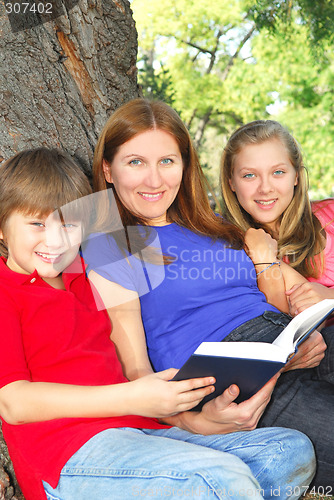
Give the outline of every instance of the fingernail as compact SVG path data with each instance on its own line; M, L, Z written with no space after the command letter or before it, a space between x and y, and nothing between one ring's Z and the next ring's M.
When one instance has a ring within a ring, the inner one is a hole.
M232 395L236 395L238 392L235 386L233 386L233 385L229 387L229 391L231 394Z

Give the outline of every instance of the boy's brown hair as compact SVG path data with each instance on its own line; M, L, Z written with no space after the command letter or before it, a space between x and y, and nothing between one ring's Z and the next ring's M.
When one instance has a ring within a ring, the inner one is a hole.
M34 149L22 151L0 164L0 229L4 234L7 220L15 210L27 215L33 214L40 217L45 216L67 204L92 193L91 187L88 178L81 169L69 155L55 148L51 149L42 147ZM83 219L88 214L81 203L71 205L71 216ZM7 249L4 241L0 239L0 255L7 256Z

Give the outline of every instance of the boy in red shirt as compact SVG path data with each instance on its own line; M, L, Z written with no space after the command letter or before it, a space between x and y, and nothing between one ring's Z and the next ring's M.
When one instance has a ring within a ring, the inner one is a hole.
M217 498L238 495L243 491L252 491L252 498L269 497L269 483L273 490L282 487L282 498L295 498L304 491L314 474L314 452L308 439L298 432L285 429L266 429L220 436L200 436L163 425L157 420L192 408L213 389L214 378L204 378L178 382L168 382L177 371L172 369L129 382L124 378L110 335L111 327L107 312L97 310L92 290L86 278L84 264L78 252L87 221L81 198L92 193L88 181L77 165L66 155L59 151L41 148L19 153L0 166L0 235L1 239L0 282L1 347L0 352L0 410L3 431L20 485L27 500L51 499L72 500L98 499L123 500L130 497L164 493L193 491L193 495L205 497L212 493ZM66 205L70 208L70 216L57 208ZM271 474L270 468L274 462L279 474ZM298 460L293 449L298 446Z

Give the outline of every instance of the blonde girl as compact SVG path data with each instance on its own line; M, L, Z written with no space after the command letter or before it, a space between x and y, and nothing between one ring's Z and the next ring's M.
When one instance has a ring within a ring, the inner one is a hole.
M224 203L224 216L244 232L251 228L262 228L278 241L278 258L286 261L295 269L309 281L294 287L288 293L293 314L324 298L334 298L334 199L329 199L311 203L308 196L308 178L300 147L290 132L275 120L258 120L242 126L233 133L223 151L221 162L221 186Z

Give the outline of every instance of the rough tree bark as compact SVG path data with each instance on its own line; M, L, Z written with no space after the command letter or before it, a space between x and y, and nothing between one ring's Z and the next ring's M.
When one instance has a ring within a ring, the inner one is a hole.
M139 95L136 67L137 45L137 35L129 1L125 0L71 0L55 0L64 14L46 23L47 15L41 18L41 23L33 27L26 21L23 29L14 32L6 12L4 2L0 2L0 161L23 149L42 145L62 148L80 160L84 169L89 172L94 147L98 134L111 112L124 102ZM0 431L0 500L23 499L16 481L11 463Z
M49 22L13 33L2 1L0 5L0 117L0 155L5 159L14 153L25 148L43 145L60 147L82 159L86 167L89 167L96 138L111 111L127 100L139 95L136 70L137 40L135 25L128 0L77 0L71 10L66 8L67 0L60 0L66 14ZM48 19L45 13L43 20Z
M8 451L2 436L1 429L1 422L0 425L0 500L25 500L21 492L18 484L16 480L15 475L11 461L8 455Z

